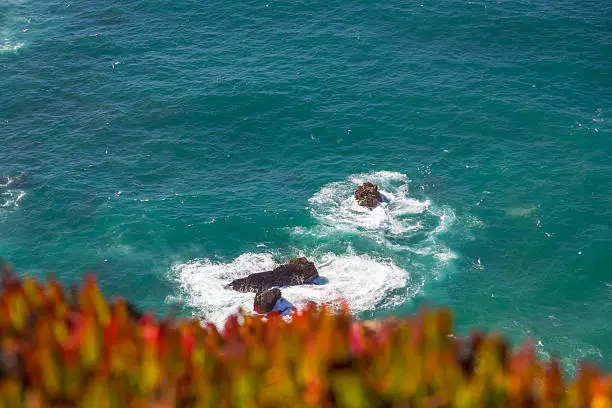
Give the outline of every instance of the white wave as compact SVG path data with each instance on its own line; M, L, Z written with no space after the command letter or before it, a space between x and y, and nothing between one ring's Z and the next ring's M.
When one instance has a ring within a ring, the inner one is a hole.
M282 289L283 297L299 307L310 301L336 304L341 299L346 300L354 313L390 307L406 302L422 290L425 281L442 277L457 255L441 242L439 235L451 230L458 220L452 208L435 206L429 199L419 199L408 196L409 178L402 173L381 171L372 173L352 175L343 180L325 185L308 201L311 214L318 222L312 227L297 226L289 229L293 236L298 238L297 250L315 262L320 274L329 280L323 285L304 285ZM274 269L279 254L273 250L262 253L245 253L229 263L216 262L209 259L199 259L172 267L174 278L178 281L180 298L195 310L195 314L218 324L241 307L248 311L253 309L254 293L239 293L225 287L233 280L253 273ZM357 186L366 181L377 183L385 201L373 211L358 205L353 195ZM346 249L340 249L336 235L348 233L371 239L378 245L384 247L382 251L367 249L368 254L381 253L386 255L364 255L354 251L352 242L341 239ZM410 274L387 256L402 260L402 266L409 265ZM258 248L265 246L259 243Z
M282 288L283 297L298 307L302 306L309 301L320 303L334 303L342 299L348 301L351 310L356 313L378 307L402 303L419 291L420 285L415 288L408 287L409 274L389 260L377 260L365 255L337 255L329 253L315 260L320 275L328 278L329 282L323 285L306 285ZM172 267L174 274L179 283L181 295L187 305L197 310L204 318L217 324L222 324L227 317L242 307L247 311L252 311L254 297L254 293L239 293L225 287L234 279L246 276L251 273L274 269L277 265L271 253L244 253L230 263L216 263L208 259L196 260ZM395 296L389 297L390 292L394 292Z
M17 184L23 180L23 173L15 176L4 176L0 177L0 209L6 210L10 210L19 207L21 201L26 195L25 191L15 188L14 184Z
M1 43L0 44L0 53L9 52L15 52L24 47L26 43L20 42L16 42L6 39Z
M19 207L19 202L25 197L26 193L21 190L8 190L0 193L0 207L5 208L12 208Z
M309 301L313 301L318 303L335 302L343 299L347 301L352 312L356 313L380 307L395 305L406 300L417 292L419 288L408 288L410 274L389 260L374 259L366 255L338 255L330 253L323 255L318 266L319 274L330 280L324 285L309 285L283 288L283 296L298 306L302 305ZM399 294L389 298L390 293L399 289Z
M0 32L0 53L16 52L17 51L25 46L24 42L16 39L21 35L17 33L24 33L30 30L20 27L21 23L18 18L13 17L9 16L5 21L6 22L8 21L7 25Z
M447 207L437 207L428 199L419 200L409 196L409 179L407 175L401 173L384 171L353 175L343 181L330 183L319 190L309 201L311 215L317 219L324 225L331 226L335 229L363 233L369 233L376 232L390 235L390 237L399 237L417 232L422 231L428 236L444 233L454 225L456 218L454 211ZM373 210L359 206L354 196L354 192L358 185L368 180L378 185L384 199L383 203ZM377 241L384 241L380 236L376 236Z
M2 26L0 26L0 54L2 53L15 52L26 46L23 38L30 30L28 26L32 20L23 16L22 2L18 1L4 0L4 4L0 3L0 14L4 13L2 20Z
M434 256L439 262L443 263L447 263L452 260L457 259L457 255L453 252L447 249L446 250L440 251L434 254Z
M457 254L447 247L441 238L444 234L457 232L456 226L458 219L453 209L446 206L437 206L426 198L416 198L409 195L409 177L403 173L384 171L351 175L342 181L329 183L316 192L309 201L311 215L320 222L311 228L296 227L292 231L293 235L318 239L346 232L359 235L395 252L407 252L411 254L407 260L412 272L437 279L446 274L446 270L454 260L458 258ZM358 185L367 181L377 184L385 201L373 211L359 206L354 197L354 192Z
M444 208L438 212L431 211L429 212L439 218L439 224L432 232L432 234L437 234L445 232L451 228L456 222L457 218L453 210L448 208Z
M408 176L402 173L397 172L385 171L376 171L378 172L367 173L363 173L349 176L349 181L350 180L356 184L361 184L367 181L371 182L375 184L385 184L394 181L399 181L405 183L409 181Z
M240 256L230 263L215 263L208 259L195 260L184 264L178 264L173 267L174 274L179 283L179 290L187 305L196 309L204 318L217 324L222 324L226 317L235 312L241 307L251 311L255 294L249 293L241 293L225 288L234 279L243 277L251 273L260 272L273 269L276 264L271 254L265 254L245 253Z
M359 174L350 176L344 181L330 183L317 192L309 201L311 214L324 223L333 225L337 228L355 230L386 230L392 234L399 235L411 231L416 231L423 228L418 220L414 220L412 216L424 213L432 206L429 200L420 201L408 196L408 186L409 180L406 174L394 172L380 171L367 174ZM370 210L359 205L354 197L354 192L358 185L366 181L369 181L378 185L384 200L377 208Z

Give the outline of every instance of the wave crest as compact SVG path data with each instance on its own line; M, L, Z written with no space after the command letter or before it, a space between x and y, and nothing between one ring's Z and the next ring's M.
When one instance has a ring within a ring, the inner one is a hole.
M322 285L305 285L282 288L283 297L298 307L312 301L319 303L337 304L341 300L347 300L352 311L356 313L380 307L387 307L403 302L419 290L420 282L409 286L409 273L389 260L378 260L365 255L339 255L328 253L319 258L313 258L320 275L329 279L329 283ZM208 320L218 324L223 322L230 314L237 312L240 307L248 311L252 309L255 293L240 293L225 287L231 280L243 277L249 274L274 269L277 265L271 253L245 253L228 263L217 263L207 258L173 266L174 277L179 283L181 292L187 295L185 299L187 306L194 308ZM388 296L392 291L394 296Z
M10 208L19 207L19 203L26 194L24 191L18 190L8 190L0 193L0 207L6 208Z
M444 275L457 255L443 243L441 236L453 228L457 220L454 211L448 207L436 205L426 198L409 196L409 179L407 175L395 172L379 171L348 176L345 180L326 184L309 199L309 211L315 221L314 225L290 227L289 244L293 253L297 252L315 262L320 274L328 279L327 284L295 286L282 289L283 296L298 307L309 301L334 304L345 299L354 313L390 308L408 302L421 292L426 282ZM254 294L236 292L225 287L232 280L252 273L275 269L277 265L275 258L290 258L272 247L265 253L245 253L230 262L214 262L207 258L176 265L173 269L174 278L179 282L181 296L187 306L192 307L206 319L219 323L241 306L248 311L252 310ZM385 201L373 211L358 205L354 197L356 186L366 181L377 183Z
M21 42L14 42L6 40L1 43L0 44L0 53L11 52L15 52L19 50L25 46L25 43Z
M20 202L26 194L25 191L11 187L20 183L23 179L23 175L21 173L20 175L9 177L4 176L0 177L0 208L3 208L7 209L19 207Z
M419 200L409 196L409 180L407 175L395 172L380 171L349 176L346 180L329 184L320 189L309 201L310 214L324 226L329 226L336 230L348 231L372 237L379 242L385 242L391 247L402 248L401 242L393 243L389 240L399 240L422 236L429 237L443 233L451 227L456 219L452 209L445 207L437 207L428 199ZM372 210L359 206L353 194L356 187L366 181L370 181L378 185L384 200L378 207Z

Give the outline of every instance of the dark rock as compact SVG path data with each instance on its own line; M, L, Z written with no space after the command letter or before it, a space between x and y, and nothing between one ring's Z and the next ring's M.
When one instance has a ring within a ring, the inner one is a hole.
M354 195L359 205L367 208L372 209L376 208L382 201L382 197L378 189L378 186L369 182L365 182L356 189Z
M312 284L315 279L320 276L313 262L310 262L305 258L292 259L288 264L281 265L271 271L256 273L250 275L244 278L234 280L228 285L233 289L240 292L261 292L274 287L280 287L307 284Z
M281 297L281 291L277 288L273 288L256 294L254 302L254 310L258 313L270 313L273 309L277 302Z
M20 185L24 183L25 179L25 173L20 173L10 176L0 176L0 187L15 187Z

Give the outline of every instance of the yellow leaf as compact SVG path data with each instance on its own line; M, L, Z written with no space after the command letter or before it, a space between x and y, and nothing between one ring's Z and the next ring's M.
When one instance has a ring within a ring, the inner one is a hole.
M13 327L20 333L25 327L26 323L27 305L24 298L23 298L22 294L16 294L11 297L9 305L9 314Z

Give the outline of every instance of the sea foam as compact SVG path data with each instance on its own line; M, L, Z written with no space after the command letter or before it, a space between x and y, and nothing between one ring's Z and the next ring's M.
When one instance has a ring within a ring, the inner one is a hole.
M0 45L0 53L11 52L15 52L24 47L26 43L20 42L14 42L7 39L4 39Z
M7 208L19 207L19 203L25 195L25 192L20 190L9 190L4 192L0 193L0 207Z
M419 285L408 287L409 273L389 260L378 260L365 255L348 254L340 255L329 253L317 258L310 257L315 263L320 275L329 279L328 283L321 285L305 285L282 288L283 297L298 307L310 301L339 305L339 300L347 300L352 312L357 313L376 308L395 305L405 300L419 290ZM173 267L174 277L178 282L186 304L196 310L196 314L219 325L231 314L237 312L240 307L248 311L252 310L254 297L254 293L239 293L226 287L232 280L249 274L273 269L278 266L272 253L245 253L228 263L214 262L209 259L196 260L183 264L178 264ZM395 296L387 296L393 291Z
M456 255L439 239L455 225L457 218L453 209L445 206L438 206L426 198L417 199L409 196L409 179L407 175L397 172L380 171L376 172L352 175L341 181L327 184L309 199L309 209L312 216L319 221L319 225L311 229L295 228L294 233L300 235L323 236L341 231L353 233L369 239L394 251L406 251L420 255L431 255L442 261L455 259ZM353 194L358 185L368 180L378 185L384 200L378 207L372 210L359 206Z
M457 255L441 241L440 236L452 229L457 219L452 208L437 206L426 198L417 199L409 196L409 180L406 174L394 172L381 171L348 176L345 180L326 184L310 198L308 207L311 215L316 222L308 227L289 227L294 251L315 262L320 275L329 281L322 285L306 285L282 288L283 296L298 307L310 301L338 305L340 300L346 300L353 313L390 308L408 301L421 291L427 279L437 279ZM248 311L252 310L254 297L252 293L238 293L226 287L232 280L253 273L271 270L288 259L287 254L272 248L256 246L266 251L261 253L245 253L230 261L214 261L210 259L198 259L175 265L172 269L173 279L177 279L181 301L194 310L194 314L220 324L229 315L241 307ZM365 181L371 181L379 186L384 202L373 211L359 206L353 195L356 187ZM360 253L352 243L357 236L372 242L368 250L362 248ZM346 245L337 245L340 240Z
M14 185L19 183L23 179L23 175L19 175L12 177L0 177L0 208L9 209L19 207L20 202L26 195L25 191L18 189Z
M336 227L355 231L362 230L385 230L391 234L400 235L406 232L423 229L422 225L410 216L426 213L431 206L431 202L427 200L420 201L408 196L408 188L409 178L404 174L395 172L382 171L373 173L353 175L342 181L330 183L319 190L309 201L311 215L323 223ZM358 204L353 194L358 185L368 180L378 185L384 200L378 207L372 210L363 207Z

